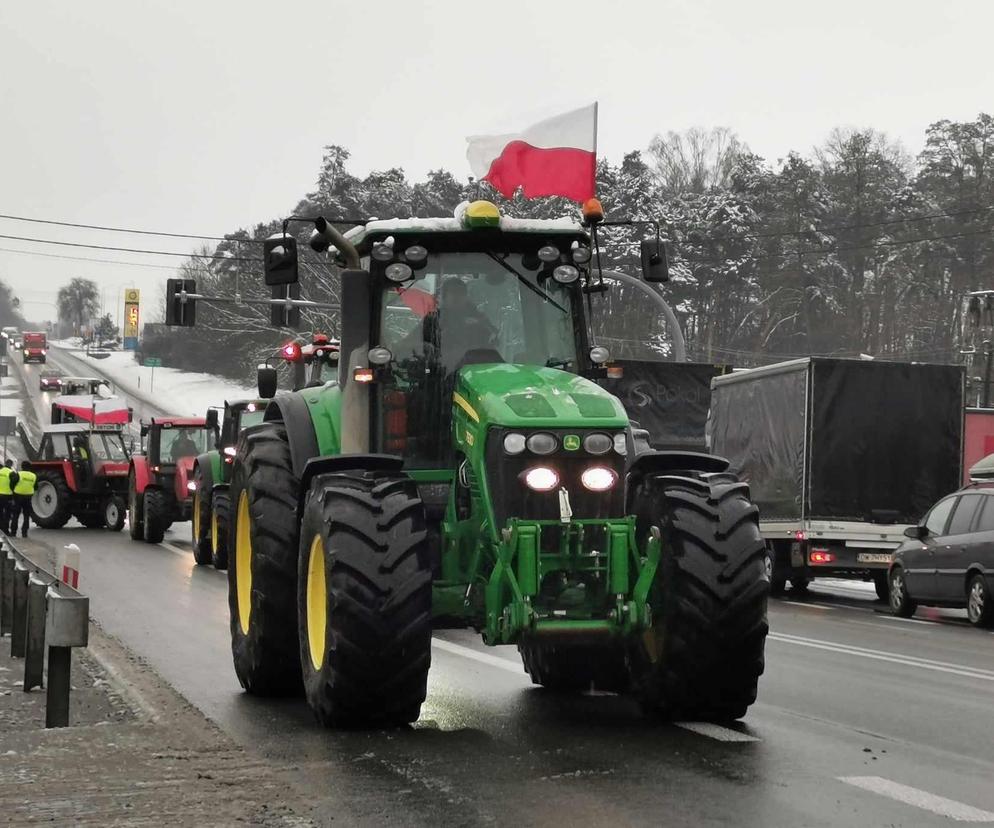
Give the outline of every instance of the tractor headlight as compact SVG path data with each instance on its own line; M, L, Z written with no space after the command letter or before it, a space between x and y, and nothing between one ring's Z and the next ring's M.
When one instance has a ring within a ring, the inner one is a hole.
M392 353L388 348L380 346L372 348L368 351L367 358L370 363L374 365L387 365L392 361L393 357Z
M610 353L609 349L603 346L593 346L589 352L589 357L592 363L596 365L602 365L610 359Z
M526 447L526 440L525 435L516 432L512 432L505 435L503 442L503 447L506 454L513 455L517 455L522 453Z
M379 243L374 245L371 251L371 257L377 261L382 262L388 262L392 260L394 256L393 246L382 243Z
M618 454L623 456L627 454L627 435L623 432L614 435L613 441L614 449Z
M575 264L585 264L591 260L591 250L589 247L582 245L578 245L572 248L571 255L572 259Z
M618 480L618 476L616 472L610 468L599 466L593 466L586 469L581 475L581 483L586 489L596 492L603 492L613 487Z
M613 440L609 435L601 433L592 433L585 437L583 443L584 449L589 453L595 455L601 455L610 451L613 445Z
M557 450L558 446L558 440L554 435L543 432L539 432L528 437L526 442L528 450L537 455L543 456L551 454Z
M527 486L534 491L541 492L547 492L556 488L559 483L559 476L553 469L543 466L538 466L530 469L523 473L522 478Z
M574 265L559 265L554 269L553 274L555 281L561 284L571 284L577 280L579 276L579 271Z
M385 276L391 281L398 283L402 283L413 279L413 270L409 264L397 262L387 266L385 270Z
M546 245L538 250L538 258L543 262L547 264L557 262L560 258L560 253L558 248L552 245Z
M187 490L191 492L195 491L197 486L196 482L194 481L188 481L187 484Z
M225 455L232 458L236 456L237 450L235 446L226 446L223 451Z
M427 263L428 251L424 246L418 245L413 245L404 250L404 257L406 261L411 267L416 269L424 267Z

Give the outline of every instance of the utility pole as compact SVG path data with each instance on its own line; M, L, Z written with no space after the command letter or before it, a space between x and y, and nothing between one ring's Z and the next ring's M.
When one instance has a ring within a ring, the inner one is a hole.
M982 395L982 408L989 408L992 367L992 344L991 340L985 340L983 344L984 350L985 362L983 388Z

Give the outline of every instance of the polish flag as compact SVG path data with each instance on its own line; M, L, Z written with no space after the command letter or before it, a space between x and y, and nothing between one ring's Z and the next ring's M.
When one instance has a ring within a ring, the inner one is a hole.
M467 157L474 176L487 181L506 197L511 198L518 187L523 187L524 197L562 196L581 203L595 195L597 108L594 104L544 120L527 128L519 134L468 137Z

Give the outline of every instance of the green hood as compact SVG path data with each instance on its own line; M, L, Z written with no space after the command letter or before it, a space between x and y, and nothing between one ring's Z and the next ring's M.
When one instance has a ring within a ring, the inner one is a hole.
M488 364L462 368L456 386L456 404L464 408L459 398L473 410L482 426L495 425L516 428L553 427L587 427L622 428L628 425L627 414L618 399L591 381L577 375L552 368L512 364Z

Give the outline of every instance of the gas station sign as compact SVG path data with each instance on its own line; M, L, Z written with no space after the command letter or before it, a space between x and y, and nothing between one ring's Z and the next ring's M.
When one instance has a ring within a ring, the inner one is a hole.
M137 348L139 332L140 312L140 290L133 288L129 288L124 291L125 303L125 308L123 338L124 349L133 350Z

